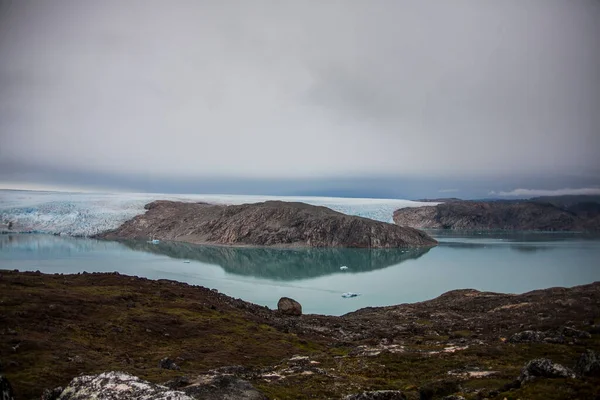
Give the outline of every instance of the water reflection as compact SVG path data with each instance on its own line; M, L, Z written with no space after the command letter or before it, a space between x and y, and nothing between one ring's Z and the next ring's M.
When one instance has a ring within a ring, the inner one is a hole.
M0 252L6 254L34 254L39 257L64 257L82 253L88 253L94 251L105 251L123 246L114 242L102 241L84 238L76 238L53 235L27 234L0 234Z
M160 254L179 259L200 261L200 262L219 265L228 273L278 280L294 280L311 278L338 273L345 274L370 271L385 268L409 260L417 259L429 251L429 249L359 249L337 248L312 248L290 249L254 248L204 246L178 242L165 242L155 245L142 241L122 241L123 244L134 250ZM343 271L339 270L341 266L347 266L349 270Z

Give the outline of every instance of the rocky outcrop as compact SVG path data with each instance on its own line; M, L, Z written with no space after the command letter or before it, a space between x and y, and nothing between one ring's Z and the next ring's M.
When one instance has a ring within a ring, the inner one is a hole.
M249 246L320 247L396 248L401 247L432 247L438 243L426 234L418 230L340 213L327 208L298 203L275 201L260 203L230 206L166 201L156 201L146 205L147 212L130 220L114 231L103 233L97 237L109 239L155 239L204 244Z
M89 399L108 400L142 399L149 400L192 400L196 399L211 400L223 399L236 400L266 400L266 397L248 382L228 374L201 375L192 380L184 377L169 382L165 385L159 385L148 382L127 373L113 371L102 373L98 375L80 376L73 379L66 388L49 391L44 395L46 400L85 400Z
M553 204L534 201L453 201L432 206L399 209L394 212L393 218L396 225L424 229L484 230L526 230L549 231L600 231L600 204L577 204L564 208Z
M524 366L518 379L521 384L531 381L537 378L575 378L575 374L569 369L559 364L553 363L550 359L541 358L530 361Z
M545 331L546 332L529 330L524 331L513 334L508 340L511 343L539 343L544 342L549 343L562 344L570 342L577 342L578 339L587 339L591 338L591 333L567 327L558 328L560 329Z
M93 375L81 376L74 378L62 392L59 397L60 400L86 400L92 398L102 400L139 399L156 400L193 400L193 398L180 391L171 390L164 386L150 383L139 378L122 372L107 372L97 375Z
M302 315L302 308L301 304L294 300L290 298L286 297L281 297L277 304L278 311L286 315L293 315L297 316Z

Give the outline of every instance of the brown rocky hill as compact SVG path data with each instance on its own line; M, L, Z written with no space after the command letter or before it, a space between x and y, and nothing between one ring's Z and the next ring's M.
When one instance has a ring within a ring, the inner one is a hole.
M432 206L399 209L394 212L393 218L396 225L425 229L487 230L527 230L550 231L600 231L600 205L588 203L572 205L568 208L549 203L536 201L453 201Z
M154 239L186 242L200 244L251 246L274 246L386 248L405 247L423 247L434 246L438 243L425 233L413 228L408 228L355 216L346 215L327 208L294 202L270 201L262 203L226 206L201 203L190 203L167 201L156 201L146 205L147 212L128 221L116 230L101 234L96 237L108 239Z

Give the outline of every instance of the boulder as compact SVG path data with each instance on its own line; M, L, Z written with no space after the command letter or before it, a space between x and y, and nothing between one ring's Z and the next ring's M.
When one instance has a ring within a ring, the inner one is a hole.
M508 340L508 342L513 343L542 342L546 336L544 332L538 331L527 330L525 331L519 332L512 335Z
M585 353L582 354L578 360L576 365L575 370L579 375L584 376L589 376L600 377L600 354L588 349Z
M403 392L396 390L378 390L376 391L366 391L361 393L349 395L344 398L346 400L407 400L406 394L405 396Z
M302 315L302 308L301 304L294 300L290 298L286 297L282 297L278 302L277 306L279 311L284 314L298 316Z
M530 361L524 366L518 379L521 384L527 382L531 381L537 378L574 378L575 374L569 369L559 364L553 363L550 359L541 358Z
M3 400L14 400L14 393L12 387L6 377L0 375L0 399Z
M180 368L174 361L167 357L165 357L159 361L159 368L163 369L176 370L180 370Z
M139 378L125 373L112 371L99 374L100 375L85 375L74 378L62 392L60 396L60 400L81 400L93 398L99 400L143 399L148 400L193 400L193 398L182 392L171 390L164 386L150 383Z

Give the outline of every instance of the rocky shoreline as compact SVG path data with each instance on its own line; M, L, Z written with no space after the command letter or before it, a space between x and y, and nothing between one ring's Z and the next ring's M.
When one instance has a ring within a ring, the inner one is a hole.
M276 201L231 206L167 201L155 201L146 205L147 212L128 221L115 230L95 236L104 239L147 239L177 241L200 244L236 246L305 247L345 247L368 248L429 247L437 245L435 240L422 231L360 217L346 215L327 208L300 203Z
M151 390L157 383L191 398L221 398L226 394L238 398L359 398L456 399L551 398L590 399L600 395L600 282L571 288L551 288L518 295L456 290L420 303L362 309L344 316L304 315L290 302L293 313L273 310L224 295L210 289L167 280L156 280L106 273L67 275L0 270L0 373L8 378L18 399L39 398L44 389L65 388L78 375L90 376L77 382L118 381L125 386L139 378ZM46 394L52 398L59 391L49 390Z

